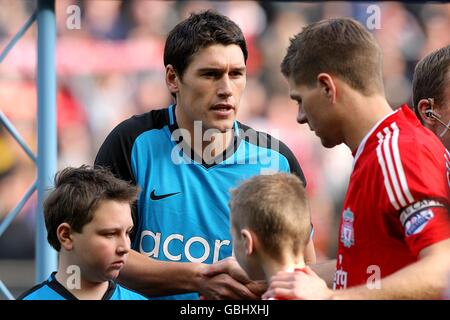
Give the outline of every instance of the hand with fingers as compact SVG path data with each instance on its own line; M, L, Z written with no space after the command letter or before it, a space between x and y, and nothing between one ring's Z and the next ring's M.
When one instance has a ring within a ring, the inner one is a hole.
M281 271L271 278L268 290L263 294L262 299L266 300L270 299L297 300L316 300L329 299L331 298L332 290L327 287L325 281L318 276L310 267L306 267L301 270L303 271L291 272Z
M246 300L254 300L261 299L262 293L266 290L267 286L266 281L252 281L245 272L239 265L234 257L233 256L206 267L203 273L203 282L200 289L200 293L203 299Z

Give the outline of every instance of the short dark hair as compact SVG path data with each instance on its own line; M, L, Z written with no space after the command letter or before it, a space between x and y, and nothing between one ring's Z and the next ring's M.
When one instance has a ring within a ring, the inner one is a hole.
M75 232L81 233L84 226L93 220L95 211L103 200L113 200L121 202L127 202L131 204L136 200L139 188L115 177L109 170L99 167L93 167L85 165L78 168L69 167L62 170L55 175L54 183L55 187L43 203L45 222L48 234L47 238L50 245L60 252L61 246L56 233L58 226L63 223L68 223Z
M181 77L191 61L192 56L201 49L214 44L230 45L234 44L240 47L244 56L244 61L247 60L248 53L245 39L241 30L238 25L227 17L211 10L195 13L191 13L190 17L177 24L170 32L165 43L164 54L164 66L171 64L180 77Z
M291 250L294 255L302 254L310 238L311 228L310 210L303 184L298 177L292 174L279 173L271 175L259 175L243 182L237 189L233 190L229 206L231 210L231 222L235 229L239 231L243 228L250 228L258 237L266 253L276 259L280 259L284 250Z
M444 97L444 89L450 85L450 75L448 74L450 69L450 45L436 50L426 56L416 65L413 80L413 103L415 112L418 118L423 122L422 118L419 113L418 104L421 99L434 98L434 103L440 106L445 104Z
M365 95L384 91L382 71L382 53L380 48L371 33L366 30L358 21L348 18L322 20L308 25L299 33L290 39L290 45L281 64L281 71L286 78L292 77L296 84L314 86L318 73L325 72L337 76L342 79L352 87Z

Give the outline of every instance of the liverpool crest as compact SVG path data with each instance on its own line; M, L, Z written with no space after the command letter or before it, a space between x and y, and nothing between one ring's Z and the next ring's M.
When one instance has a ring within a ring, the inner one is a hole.
M353 244L354 246L354 228L353 230L354 215L350 208L347 208L343 213L343 218L341 231L340 240L343 244L345 247L350 248Z

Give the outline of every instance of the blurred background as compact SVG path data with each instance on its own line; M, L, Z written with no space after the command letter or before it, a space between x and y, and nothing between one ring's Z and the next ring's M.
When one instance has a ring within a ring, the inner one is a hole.
M371 29L383 49L384 59L385 90L390 104L396 107L404 103L411 105L411 82L415 64L425 55L450 43L450 4L433 4L386 2L327 2L303 3L299 2L201 1L91 0L87 1L56 0L57 38L57 86L58 168L93 163L97 151L109 132L120 122L133 115L165 107L172 102L164 81L163 50L166 36L170 29L192 12L212 8L228 16L242 28L249 48L247 89L242 100L238 120L257 129L271 133L278 129L278 137L291 148L301 165L307 178L315 233L314 240L319 261L335 257L337 246L338 222L352 164L351 152L343 145L330 149L323 148L318 138L306 127L296 124L297 106L288 97L287 86L278 68L291 38L307 24L324 18L339 17L353 17ZM36 24L34 24L0 65L0 109L16 127L32 150L36 153ZM36 203L36 192L17 218L0 239L0 278L16 296L34 284L34 218ZM17 204L36 176L36 167L0 123L0 220ZM36 0L0 0L0 49L4 48L36 8ZM81 17L79 28L73 28L73 5L80 9ZM379 12L379 28L373 29L373 11L368 7L374 4Z

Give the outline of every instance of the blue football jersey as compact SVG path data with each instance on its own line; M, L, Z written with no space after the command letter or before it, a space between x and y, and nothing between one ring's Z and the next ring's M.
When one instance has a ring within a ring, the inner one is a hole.
M53 272L47 280L35 286L20 296L17 300L78 300L75 296L60 283L59 283L55 277L56 272ZM109 281L109 286L101 300L148 300L146 297L136 292L122 286L113 281Z
M141 191L135 212L135 231L133 235L132 248L150 258L167 261L213 263L232 255L229 206L230 190L236 187L245 180L259 174L282 172L295 173L306 184L301 168L291 151L281 142L265 133L258 132L236 121L234 125L234 138L229 147L211 163L207 163L186 146L180 136L175 116L175 105L166 109L156 110L126 120L117 126L108 136L97 154L95 164L110 168L116 176L140 186ZM165 297L180 299L198 299L198 293Z

